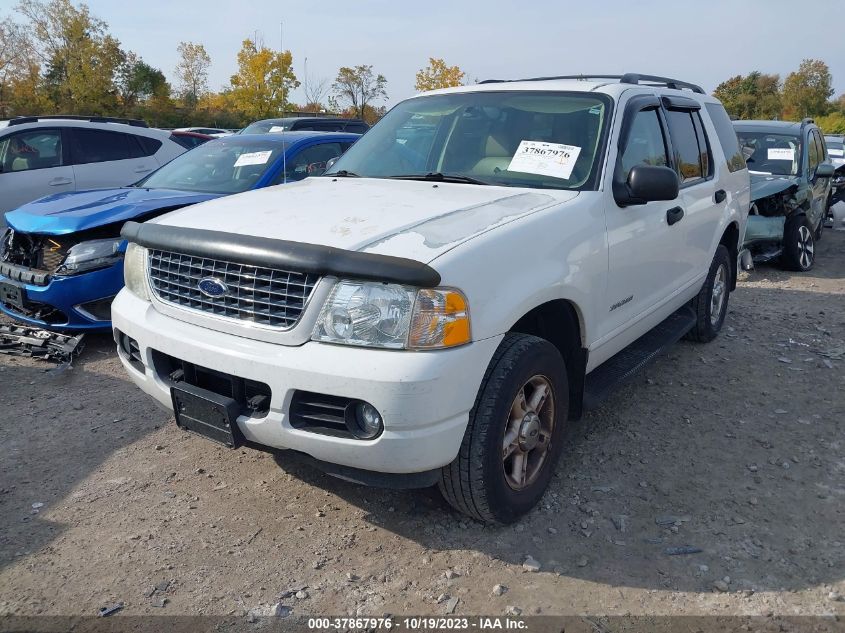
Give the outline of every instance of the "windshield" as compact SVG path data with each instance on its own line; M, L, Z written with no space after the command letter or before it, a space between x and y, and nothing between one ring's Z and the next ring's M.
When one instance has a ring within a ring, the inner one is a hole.
M799 173L801 150L800 140L798 136L793 134L776 134L760 132L749 132L737 130L739 141L745 155L749 171L764 174L793 176Z
M383 178L434 175L462 178L466 181L508 186L570 189L583 188L598 168L596 158L608 117L609 98L599 95L580 93L511 91L458 93L417 97L401 103L394 108L352 147L332 168L331 173L345 172L364 177Z
M283 151L283 145L279 143L256 143L252 142L236 143L229 141L211 141L183 154L139 182L135 186L144 188L171 189L208 193L231 194L246 191L252 188L268 170Z
M264 121L258 121L251 124L241 130L238 134L262 134L280 132L290 129L290 125L284 120L268 120Z

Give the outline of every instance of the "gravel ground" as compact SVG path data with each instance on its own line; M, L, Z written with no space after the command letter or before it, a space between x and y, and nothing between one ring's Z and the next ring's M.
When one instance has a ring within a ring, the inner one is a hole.
M501 614L518 609L524 614L845 615L845 445L845 233L825 233L816 268L808 274L788 273L766 265L745 276L732 300L723 335L707 346L680 343L568 432L568 445L543 504L516 526L487 528L453 513L433 490L399 492L364 488L328 477L302 464L249 449L229 451L178 430L172 420L127 380L107 337L92 338L73 370L48 372L41 361L0 357L0 406L5 410L0 436L0 615L93 615L104 605L125 601L124 614L217 615L248 617L249 609L278 604L295 614Z

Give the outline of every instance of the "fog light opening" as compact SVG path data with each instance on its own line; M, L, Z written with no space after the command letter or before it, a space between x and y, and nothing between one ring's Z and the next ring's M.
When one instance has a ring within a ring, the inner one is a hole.
M353 401L346 407L345 418L347 427L354 437L364 440L368 440L376 438L383 430L384 426L382 417L378 410L370 404L362 401Z

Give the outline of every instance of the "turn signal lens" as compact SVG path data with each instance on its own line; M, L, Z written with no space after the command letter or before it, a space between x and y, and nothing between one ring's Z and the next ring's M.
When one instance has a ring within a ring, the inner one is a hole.
M411 321L408 347L412 349L431 349L453 347L471 342L471 333L468 303L466 297L457 289L441 288L439 289L420 289L417 294Z

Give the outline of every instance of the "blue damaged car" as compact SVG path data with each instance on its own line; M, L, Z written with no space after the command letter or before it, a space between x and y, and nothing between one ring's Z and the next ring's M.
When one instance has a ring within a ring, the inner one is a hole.
M47 329L69 331L108 330L110 326L110 302L123 285L123 259L126 243L119 236L122 225L128 220L143 221L183 207L216 198L255 189L292 182L323 173L327 162L339 156L355 142L360 135L347 133L289 132L284 134L240 135L213 140L180 156L131 187L61 193L42 198L6 213L7 229L0 239L0 311L19 321Z

